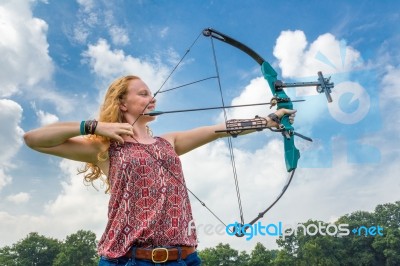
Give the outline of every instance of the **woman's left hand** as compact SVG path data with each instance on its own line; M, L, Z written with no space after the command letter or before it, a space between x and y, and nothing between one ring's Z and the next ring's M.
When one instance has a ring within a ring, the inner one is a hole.
M297 111L298 110L294 110L286 109L283 108L278 110L274 113L279 117L280 120L284 115L288 115L289 116L289 120L290 124L293 124L294 122L295 114ZM278 126L274 121L273 127L277 127Z

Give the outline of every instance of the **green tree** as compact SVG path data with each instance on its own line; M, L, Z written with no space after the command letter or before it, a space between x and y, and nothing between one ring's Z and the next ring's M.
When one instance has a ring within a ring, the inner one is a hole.
M264 245L258 242L252 251L250 255L250 258L248 262L248 266L263 266L272 265L274 259L276 258L277 254L277 250L267 250Z
M341 242L343 247L345 247L342 262L349 265L384 265L384 256L376 252L372 245L376 238L380 237L382 236L369 236L362 234L355 233L351 232L350 235L341 238ZM345 215L339 218L337 223L348 224L350 230L356 230L363 226L371 226L376 225L376 218L375 214L363 211L357 211L350 214Z
M396 228L398 229L388 228L385 233L385 237L383 237L375 238L374 242L372 244L373 247L376 251L377 252L383 256L385 261L386 265L400 265L400 228Z
M61 244L58 240L42 236L35 232L32 232L24 239L14 244L9 253L13 257L11 262L16 264L9 264L12 265L30 265L47 266L51 266L55 257L56 257L60 250Z
M400 201L398 201L394 203L390 203L379 205L375 208L375 220L377 224L383 225L387 228L399 229L400 227Z
M301 265L339 265L343 254L343 250L340 239L334 236L326 235L325 230L322 234L310 235L306 234L304 228L311 224L318 225L322 228L327 226L327 224L321 221L314 221L310 220L305 223L299 225L291 235L285 236L285 238L281 237L277 240L277 244L281 248L274 262L277 265L286 265L290 264ZM310 227L310 231L314 232L314 227Z
M372 246L377 254L376 256L383 262L387 265L400 265L400 201L398 201L393 204L391 203L379 205L375 208L375 217L376 225L383 225L384 231L384 237L375 237L373 241Z
M67 237L61 248L60 252L57 256L54 262L53 266L67 266L71 265L78 266L84 266L97 265L96 244L96 236L93 232L89 231L80 230L76 233L72 234Z
M296 262L296 257L294 257L294 255L288 252L284 249L280 250L279 250L276 257L273 262L273 265L281 266L292 265L296 265L295 260Z
M305 235L304 230L300 228L297 233L285 237L281 237L276 241L280 249L274 261L274 265L400 265L400 202L393 203L395 204L390 203L377 206L374 212L357 211L343 216L339 218L336 224L348 224L348 229L351 230L349 235L342 236L336 235L325 235L317 234L313 236ZM310 220L302 225L317 224L328 225L322 222L314 221ZM376 231L368 231L360 230L360 228L372 228ZM383 231L383 236L377 233ZM378 231L378 228L383 228L383 230Z
M14 250L11 247L7 246L0 249L0 265L6 266L10 266L17 265L16 257L17 259L17 257Z
M199 251L199 255L201 258L204 266L229 266L246 265L249 259L249 255L243 251L239 254L237 250L231 248L228 244L224 244L220 243L214 248L207 248L201 251Z

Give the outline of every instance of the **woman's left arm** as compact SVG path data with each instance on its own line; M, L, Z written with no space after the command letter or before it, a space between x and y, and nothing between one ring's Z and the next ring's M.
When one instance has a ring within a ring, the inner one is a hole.
M200 127L191 130L179 132L174 132L163 135L162 137L166 139L173 145L175 150L178 155L181 155L210 142L223 137L231 136L229 133L223 132L216 133L216 131L226 130L226 123L222 123L216 125ZM280 118L284 115L289 115L289 119L292 124L296 110L280 109L274 113ZM267 116L265 119L267 127L276 127L279 125ZM250 131L246 131L241 134L247 134L256 131L252 130Z

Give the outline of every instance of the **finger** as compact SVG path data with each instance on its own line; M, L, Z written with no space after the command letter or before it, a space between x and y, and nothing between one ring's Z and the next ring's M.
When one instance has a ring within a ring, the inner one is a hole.
M133 127L130 125L121 129L121 132L123 132L123 134L132 135L133 133Z
M129 124L125 124L121 126L120 125L120 129L130 131L134 130L133 129L133 127Z
M128 135L132 134L132 130L128 128L124 127L120 128L119 128L115 130L115 134L118 135Z
M275 114L279 117L281 118L286 115L291 116L289 115L293 114L297 112L297 110L285 109L280 109L276 111Z
M124 143L124 140L121 136L117 135L116 135L114 139L119 143L122 144Z

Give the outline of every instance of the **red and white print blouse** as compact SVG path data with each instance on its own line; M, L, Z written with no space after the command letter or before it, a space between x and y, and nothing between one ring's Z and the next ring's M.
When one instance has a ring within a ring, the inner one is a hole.
M110 165L109 169L110 197L108 209L108 221L105 231L98 244L98 253L109 258L116 258L125 255L133 245L140 247L181 246L197 246L197 237L195 232L188 233L188 224L193 220L191 208L183 174L180 159L169 142L162 138L156 137L156 141L151 144L144 144L128 142L121 144L111 142L109 150Z

